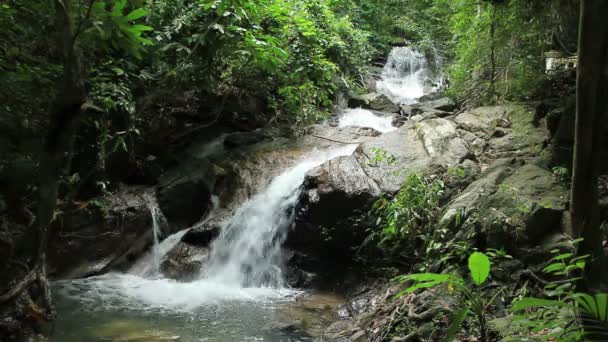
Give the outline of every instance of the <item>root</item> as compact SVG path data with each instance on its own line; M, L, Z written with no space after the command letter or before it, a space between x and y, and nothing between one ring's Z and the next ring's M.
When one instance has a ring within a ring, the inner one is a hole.
M5 303L11 300L17 296L23 291L29 287L37 278L37 271L32 271L28 274L18 283L11 289L0 296L0 305Z

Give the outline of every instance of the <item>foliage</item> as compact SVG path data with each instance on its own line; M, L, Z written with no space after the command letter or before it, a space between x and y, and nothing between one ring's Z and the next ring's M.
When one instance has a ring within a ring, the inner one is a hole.
M410 286L397 294L397 297L422 289L434 287L439 285L446 284L451 291L457 293L461 300L461 308L453 317L452 325L448 330L444 341L451 341L454 337L466 317L469 313L473 313L477 319L479 325L481 341L489 341L487 335L487 319L486 315L489 308L502 291L498 291L491 297L488 292L482 290L481 286L486 282L490 274L491 267L491 263L489 259L485 254L478 252L473 252L468 259L468 264L469 274L474 286L469 286L463 278L453 274L440 274L430 273L412 274L398 277L395 279L403 283L408 282L413 282Z
M533 332L548 331L543 337L547 340L558 339L564 341L580 341L583 337L582 326L577 318L580 297L588 299L587 295L576 292L575 283L581 279L581 275L585 268L585 261L589 256L576 256L570 252L563 253L558 249L554 249L550 252L554 255L548 262L547 266L543 267L543 272L552 279L543 287L544 298L532 297L522 297L515 301L511 307L512 311L517 312L525 311L526 315L520 315L516 317L528 329ZM571 242L574 247L581 240L575 240ZM591 316L598 318L601 322L601 316Z
M374 157L369 165L372 166L378 166L384 163L387 165L391 165L395 163L396 159L392 154L384 149L380 148L372 147L371 150L374 154Z
M391 199L381 198L374 204L371 212L377 219L376 225L382 229L372 233L372 237L378 240L378 244L392 254L407 246L409 254L417 254L424 255L431 250L441 230L434 227L437 223L439 202L444 190L444 183L440 180L414 173L408 176L402 185L399 192Z
M266 100L269 106L278 118L297 123L314 121L320 118L331 104L335 93L340 87L347 89L360 77L369 61L370 49L367 43L367 34L353 26L348 17L337 16L328 1L314 0L286 1L282 0L259 0L254 2L222 1L207 1L190 4L184 1L170 2L161 1L150 5L150 11L155 14L151 19L155 26L162 27L157 36L161 46L156 65L157 71L166 82L179 84L183 87L192 84L207 84L210 92L218 93L238 90Z

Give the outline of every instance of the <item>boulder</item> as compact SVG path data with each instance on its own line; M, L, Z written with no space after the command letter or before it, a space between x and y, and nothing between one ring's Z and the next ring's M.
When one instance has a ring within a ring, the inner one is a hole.
M48 253L49 273L52 278L78 278L95 275L109 270L124 269L128 268L136 259L140 257L153 242L151 215L144 196L152 194L151 189L139 188L126 188L111 196L93 200L88 202L81 202L76 205L65 203L61 207L63 214L50 234ZM171 233L171 229L161 217L159 221L161 231L167 234Z
M496 162L488 168L480 178L468 186L461 194L452 200L446 208L441 220L444 224L465 228L460 230L459 235L467 235L467 228L474 229L480 233L486 247L497 248L505 247L513 249L519 245L528 245L537 243L539 238L561 228L562 213L566 210L567 196L567 190L550 171L532 163L526 163L522 160L514 159L503 159Z
M182 242L179 242L173 249L168 252L162 260L160 266L160 271L165 277L181 281L191 281L198 278L205 264L209 257L210 250L208 246L197 246Z
M219 236L221 229L221 224L218 222L204 222L206 223L193 227L187 231L180 241L194 246L208 246L213 240Z
M456 107L456 105L453 100L447 97L442 97L444 98L440 98L429 101L422 102L423 107L431 108L437 110L449 112L453 111Z
M177 230L188 227L201 220L210 209L212 205L211 200L211 194L209 186L204 180L191 179L172 183L160 187L157 191L158 202L161 210L171 225L175 226Z
M458 165L470 156L466 142L459 137L456 124L446 119L433 118L414 125L410 120L397 130L386 133L373 140L362 143L351 156L340 157L325 163L309 172L305 179L301 196L296 212L296 223L288 237L288 246L300 250L311 250L322 255L330 255L336 258L349 259L351 251L348 246L358 246L367 235L366 229L369 225L367 213L372 203L384 192L392 193L397 191L408 174L415 172L424 172L439 164L446 167Z
M263 141L266 137L259 129L255 131L247 132L237 132L229 134L226 136L223 143L225 147L230 149L232 148L243 147L248 145L252 145L259 142Z
M369 109L370 102L380 95L377 93L366 93L368 94L356 95L352 96L349 100L347 105L351 108L357 108L359 107Z
M381 94L375 93L367 93L369 94L359 95L353 96L348 102L348 106L351 108L361 108L373 110L388 113L400 113L400 106L394 103L386 96Z
M380 95L369 101L369 109L382 112L389 113L399 113L400 109L400 106L391 101L386 95Z
M211 243L218 237L221 231L221 223L224 216L215 214L218 216L210 217L202 223L189 229L182 237L180 241L164 256L161 262L160 270L163 275L169 278L181 281L189 281L197 278L203 269L209 257Z

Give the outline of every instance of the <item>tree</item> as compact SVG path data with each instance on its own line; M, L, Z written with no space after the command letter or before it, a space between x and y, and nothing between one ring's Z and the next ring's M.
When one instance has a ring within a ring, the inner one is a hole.
M608 12L608 1L602 0L581 0L577 75L575 139L572 186L571 191L571 209L572 224L576 233L584 239L579 247L579 254L583 255L590 254L590 260L588 264L584 286L588 289L598 289L608 276L605 269L598 203L598 179L600 168L600 151L603 145L602 138L603 131L608 115L608 26L605 22Z
M142 36L143 32L151 30L149 26L132 24L148 13L142 9L137 9L125 14L127 0L118 0L111 2L111 8L106 1L90 0L83 3L70 0L56 0L53 2L55 13L55 26L57 30L57 46L63 68L60 86L49 114L48 130L39 159L38 174L38 197L36 222L28 228L27 238L30 243L26 252L30 254L28 263L29 273L8 292L0 296L0 304L13 299L33 283L37 281L41 293L35 294L42 299L42 306L50 312L51 302L46 275L46 252L49 230L54 220L56 211L60 176L69 169L78 123L85 113L103 111L87 100L87 93L85 85L85 78L79 45L79 41L90 27L94 17L96 25L103 24L95 31L101 39L139 58L144 45L153 43Z

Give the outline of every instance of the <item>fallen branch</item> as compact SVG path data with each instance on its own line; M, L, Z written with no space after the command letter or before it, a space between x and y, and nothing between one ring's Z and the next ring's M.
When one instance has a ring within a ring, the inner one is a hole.
M326 140L338 143L350 145L348 144L359 144L363 142L360 142L356 141L352 142L346 142L333 139L316 135L312 134L309 135L317 138Z
M0 304L3 304L8 301L12 299L18 295L23 291L29 287L37 278L37 274L35 270L27 275L16 285L10 290L0 296Z

